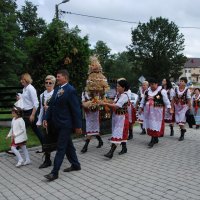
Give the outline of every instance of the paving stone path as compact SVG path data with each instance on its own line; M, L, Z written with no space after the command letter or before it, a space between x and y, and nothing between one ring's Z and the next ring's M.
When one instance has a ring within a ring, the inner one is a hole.
M82 168L81 171L66 173L62 172L63 169L69 166L69 163L65 160L62 166L58 179L52 182L47 182L43 176L51 171L52 166L46 169L37 169L42 162L42 155L34 152L41 147L29 149L32 161L31 165L18 168L15 167L16 162L14 156L10 156L5 153L0 153L0 200L33 200L55 200L59 199L64 200L72 199L77 200L93 200L97 199L102 200L152 200L191 200L193 199L200 200L200 130L192 129L188 129L185 140L181 142L178 141L179 133L178 127L175 128L175 137L169 137L169 128L166 126L165 137L161 138L159 144L157 144L151 149L147 148L150 137L146 135L139 135L140 129L137 125L134 129L134 140L128 141L128 153L119 156L118 153L122 147L118 147L114 155L113 159L109 160L103 156L109 150L110 146L107 136L103 137L104 145L102 149L96 149L97 142L94 138L90 145L87 153L81 155L80 151L84 143L83 139L74 141Z

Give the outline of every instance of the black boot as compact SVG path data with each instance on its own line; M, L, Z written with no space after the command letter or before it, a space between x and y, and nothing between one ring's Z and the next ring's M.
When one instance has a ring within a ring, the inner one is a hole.
M46 168L52 165L52 163L50 159L50 153L46 153L45 154L44 153L45 159L42 165L39 166L39 169Z
M152 148L156 142L155 143L155 138L153 137L152 136L151 140L148 145L151 149Z
M121 145L122 145L122 149L120 153L119 151L119 155L121 155L125 153L127 153L127 151L126 142L122 142Z
M113 156L113 154L117 146L114 144L112 144L111 147L110 151L106 154L104 156L111 159Z
M184 136L186 131L186 129L181 129L181 135L179 139L179 141L183 141L184 140Z
M146 130L143 128L143 124L140 124L142 131L140 134L141 135L145 135L146 134Z
M88 147L90 140L91 139L86 139L85 144L82 149L81 152L83 153L87 152Z
M128 140L133 139L133 130L131 129L129 129L129 133Z
M159 142L159 141L158 137L154 137L154 142L155 144Z
M170 136L174 136L174 131L173 126L174 125L170 124Z
M103 142L101 136L100 135L96 135L96 137L99 143L97 147L95 148L101 148L103 146Z

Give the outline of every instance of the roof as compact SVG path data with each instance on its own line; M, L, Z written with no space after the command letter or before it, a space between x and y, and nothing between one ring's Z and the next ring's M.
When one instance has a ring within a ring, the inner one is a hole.
M188 58L188 59L184 65L184 68L200 68L200 58Z

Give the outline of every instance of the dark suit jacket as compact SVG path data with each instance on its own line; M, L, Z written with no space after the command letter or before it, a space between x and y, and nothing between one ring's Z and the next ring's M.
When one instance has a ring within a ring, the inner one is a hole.
M82 120L80 104L76 91L73 86L71 86L68 82L66 85L61 88L65 91L63 93L59 95L57 94L59 89L59 87L55 88L55 89L49 104L50 104L45 116L46 121L52 121L55 126L55 127L62 128L82 128Z

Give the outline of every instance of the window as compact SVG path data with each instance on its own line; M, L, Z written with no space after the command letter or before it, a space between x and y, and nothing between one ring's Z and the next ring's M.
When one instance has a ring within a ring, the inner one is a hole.
M185 70L185 73L187 73L187 70Z
M191 70L188 70L189 73L191 73Z

